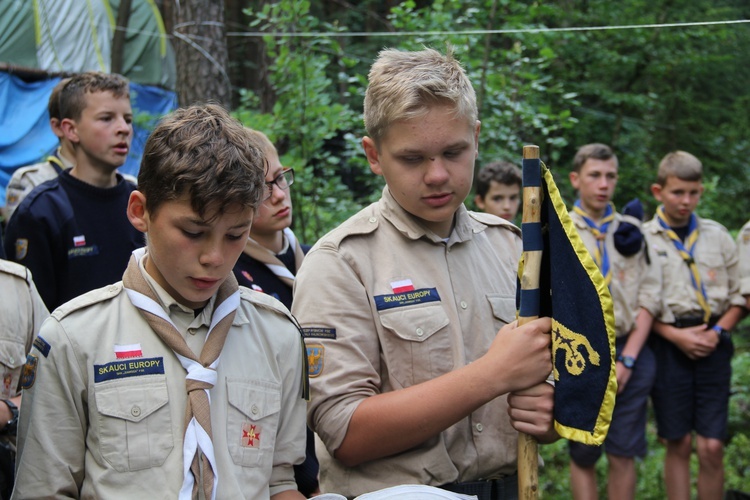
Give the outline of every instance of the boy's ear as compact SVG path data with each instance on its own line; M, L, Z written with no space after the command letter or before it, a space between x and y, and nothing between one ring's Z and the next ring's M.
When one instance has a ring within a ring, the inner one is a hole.
M128 202L127 211L127 216L134 228L144 233L148 233L149 220L148 213L146 209L146 199L144 194L137 190L131 192Z
M572 170L569 174L569 179L571 184L575 190L578 190L578 188L579 172L573 171Z
M80 142L77 132L76 122L69 118L65 118L59 122L59 127L64 137L73 143L77 143Z
M650 188L652 194L656 200L662 202L661 197L662 187L661 185L657 183L653 183Z
M478 119L476 122L475 129L475 161L478 157L479 138L481 127L481 123Z
M476 194L474 198L475 205L480 209L483 210L485 209L485 205L484 198L478 194Z
M382 169L380 164L379 155L377 148L374 142L371 138L365 136L362 140L362 145L372 172L378 175L382 175Z
M59 138L57 139L62 139L64 137L64 133L61 127L60 119L56 118L50 118L50 126L52 130L52 132Z

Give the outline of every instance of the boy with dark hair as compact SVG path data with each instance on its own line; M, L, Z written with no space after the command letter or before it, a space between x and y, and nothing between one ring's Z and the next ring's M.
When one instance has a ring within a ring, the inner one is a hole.
M34 353L36 372L27 385L20 430L20 449L15 498L55 497L112 498L303 499L294 482L293 465L305 457L305 367L300 335L287 309L269 296L238 287L231 270L245 245L253 215L265 193L263 153L251 145L244 128L217 105L183 108L161 121L147 141L139 176L139 189L131 194L126 212L134 227L148 235L146 248L134 252L121 282L85 294L57 309L41 331Z
M510 221L513 221L520 207L522 186L522 177L521 170L515 165L506 161L496 161L483 166L479 171L476 182L474 202L479 209Z
M598 491L595 465L605 450L609 464L607 496L611 500L635 498L636 482L635 457L644 457L647 451L646 438L647 406L656 371L654 355L646 343L654 316L660 312L661 272L658 261L650 261L647 257L647 245L641 232L642 207L637 199L627 205L623 214L616 212L611 201L617 184L619 166L617 157L608 145L594 143L582 146L577 151L569 177L579 196L570 216L582 240L604 277L612 297L614 309L616 342L616 370L618 389L610 427L603 446L590 446L570 441L569 449L571 460L571 490L575 499L595 499ZM629 214L631 206L641 208L637 217Z
M118 75L90 72L71 77L60 90L60 127L66 138L73 146L75 157L72 167L34 189L18 207L8 226L4 244L8 258L26 266L31 270L42 298L50 310L80 294L118 280L133 250L143 245L142 235L129 224L125 212L129 195L136 187L117 173L117 168L125 162L132 137L132 113L127 80Z
M474 90L459 62L450 53L445 56L432 49L406 52L384 49L371 68L364 104L365 125L369 135L361 142L373 173L384 176L387 185L380 200L359 212L323 238L310 250L296 278L293 309L303 328L310 366L312 396L307 419L326 447L318 449L323 491L336 491L350 497L391 486L409 484L438 486L456 492L478 495L480 499L516 497L518 430L547 442L558 437L552 426L553 388L546 380L552 369L548 317L517 326L514 320L518 257L521 253L519 229L501 218L467 211L463 203L471 188L480 127Z
M724 481L723 450L727 434L728 406L733 348L730 332L742 315L745 300L740 293L738 254L736 245L726 229L717 222L699 217L694 213L703 191L701 162L692 154L682 151L668 153L661 161L656 182L651 187L652 194L661 203L654 218L643 225L652 245L651 257L660 260L663 271L663 292L664 310L654 323L651 341L657 360L657 375L652 397L659 436L667 441L664 472L668 498L690 498L690 458L693 448L693 432L697 433L695 448L699 457L698 498L722 498Z

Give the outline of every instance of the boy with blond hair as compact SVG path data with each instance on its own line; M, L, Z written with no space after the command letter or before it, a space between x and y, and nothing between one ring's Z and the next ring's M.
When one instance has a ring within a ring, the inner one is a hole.
M660 163L656 182L651 187L652 195L661 203L653 219L643 225L651 243L650 256L660 261L663 272L663 295L664 309L654 322L651 341L657 362L657 373L652 398L658 433L667 443L664 472L667 492L669 499L690 499L690 456L695 446L700 464L697 485L699 498L722 498L724 481L723 450L727 434L728 406L733 348L730 332L741 317L745 300L740 293L739 262L736 244L724 226L714 221L697 216L695 212L704 188L702 182L702 162L686 151L675 151L666 155Z
M552 422L553 387L545 381L552 369L550 350L550 318L542 318L518 327L515 322L516 274L521 242L518 228L499 218L466 210L463 203L471 188L480 132L474 89L457 59L430 49L410 53L391 49L382 51L371 68L364 104L366 135L361 142L372 172L386 179L381 199L358 213L321 239L309 252L296 278L293 311L301 324L308 351L312 394L307 421L325 445L318 448L323 491L336 491L350 497L391 486L409 484L438 486L451 491L476 495L481 499L514 498L517 493L517 431L528 433L545 442L558 438Z
M250 142L244 128L217 105L182 108L161 121L147 141L138 180L140 189L131 193L126 214L135 228L148 235L146 248L134 251L121 282L82 295L58 308L42 328L33 355L34 372L26 384L19 436L20 449L14 498L108 498L303 499L294 482L293 465L304 459L306 382L302 342L290 312L272 297L238 286L231 271L246 242L252 219L265 192L263 155Z

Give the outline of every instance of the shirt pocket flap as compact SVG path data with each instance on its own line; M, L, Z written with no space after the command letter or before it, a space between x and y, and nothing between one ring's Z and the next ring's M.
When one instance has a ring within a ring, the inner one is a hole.
M104 415L134 422L141 421L168 403L168 394L165 380L158 382L147 382L139 381L138 385L116 385L100 386L96 388L96 402L99 412Z
M511 297L504 295L489 294L486 296L491 306L493 314L496 318L507 324L516 320L516 302L515 297Z
M397 308L380 312L380 321L384 327L394 332L401 338L409 341L422 342L429 338L435 333L449 324L449 319L441 304L436 304L411 308Z
M227 396L229 403L243 414L249 418L256 421L279 412L281 407L280 394L280 389L277 385L265 382L257 381L249 381L245 380L241 381L227 379Z
M20 367L26 362L26 357L25 344L17 341L6 339L0 339L0 356L1 364L12 370Z

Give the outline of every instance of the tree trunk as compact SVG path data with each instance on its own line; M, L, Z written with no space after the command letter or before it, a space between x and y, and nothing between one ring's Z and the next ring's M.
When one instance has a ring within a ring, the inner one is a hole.
M226 28L224 22L224 2L220 0L183 0L172 3L174 44L177 72L177 92L180 106L203 102L214 101L230 109L231 103L231 86L227 71L228 59L226 37Z
M117 28L113 36L111 55L111 73L123 74L123 64L124 48L127 35L127 31L131 9L131 0L121 0L118 11L116 26Z

